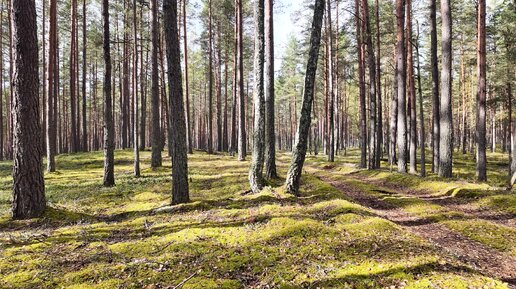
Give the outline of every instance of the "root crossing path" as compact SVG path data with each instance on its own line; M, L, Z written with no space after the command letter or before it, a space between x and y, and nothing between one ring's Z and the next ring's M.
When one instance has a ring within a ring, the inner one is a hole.
M362 178L353 174L346 175L347 181L337 180L328 174L329 171L313 167L308 167L307 171L336 188L353 201L367 207L380 217L384 218L397 224L412 233L428 241L469 266L473 269L483 273L487 276L500 279L509 284L510 288L516 288L516 259L510 256L484 245L461 234L451 230L445 226L431 219L418 217L408 212L400 206L396 206L373 194L368 193L365 189L361 188L361 184L365 184L368 188L377 186L377 191L382 191L386 184L379 185L374 182ZM410 198L416 198L422 201L434 203L416 194L411 194ZM401 190L398 187L395 191L400 193L399 197L406 197L406 190Z

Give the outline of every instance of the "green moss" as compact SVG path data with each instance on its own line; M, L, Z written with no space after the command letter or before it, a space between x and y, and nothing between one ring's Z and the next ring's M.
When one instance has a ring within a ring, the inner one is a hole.
M154 171L150 167L150 152L142 152L142 178L132 178L132 151L116 151L116 187L102 188L103 158L101 152L62 155L57 158L58 172L44 175L50 208L40 220L14 221L9 220L10 174L2 170L11 168L9 163L0 161L0 254L0 286L11 288L135 288L175 286L197 271L195 276L187 281L183 288L246 288L254 286L269 286L274 288L329 287L373 288L395 286L405 282L407 288L427 288L429 284L438 284L442 288L463 288L463 284L487 285L497 289L504 286L475 272L448 263L448 257L423 240L410 234L392 222L376 217L372 211L353 202L334 187L309 174L303 174L300 199L285 193L282 179L269 182L267 188L258 194L242 195L248 188L247 173L249 164L224 155L208 155L198 152L189 156L189 172L192 203L170 207L170 158L164 161L167 166ZM358 161L357 151L351 149L346 156L339 156L331 168L323 157L308 156L307 172L321 171L327 176L379 198L395 207L404 208L411 214L440 222L452 216L460 221L461 216L437 206L407 198L400 198L396 191L378 186L366 180L406 182L409 188L429 188L438 194L461 185L459 179L448 185L432 176L428 180L381 171L371 172L359 170L352 164ZM490 207L503 201L489 198L499 196L498 191L489 194L470 198L480 206ZM290 155L279 153L278 160L279 173L285 176ZM488 231L494 230L482 224L470 224L472 231L481 225ZM484 191L483 187L468 184L472 190ZM456 194L457 198L467 199L462 195Z

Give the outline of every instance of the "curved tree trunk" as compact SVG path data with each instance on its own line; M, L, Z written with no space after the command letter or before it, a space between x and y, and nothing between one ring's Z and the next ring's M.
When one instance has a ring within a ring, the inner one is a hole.
M13 106L14 110L13 121L13 146L14 150L12 215L14 219L26 219L40 216L46 208L41 149L42 137L39 110L39 86L37 30L35 0L13 0L12 7L14 58L14 91Z
M325 0L315 0L314 14L311 31L309 55L306 71L303 97L303 101L295 145L294 145L292 158L285 185L288 192L295 195L299 195L299 188L301 175L306 155L309 131L311 124L311 114L314 97L315 80L321 39L321 31L325 6Z

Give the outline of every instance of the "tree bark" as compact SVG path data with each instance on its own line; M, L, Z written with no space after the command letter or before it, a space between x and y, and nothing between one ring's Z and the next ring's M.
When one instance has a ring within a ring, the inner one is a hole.
M439 155L439 165L438 174L439 176L448 178L452 176L453 139L452 112L452 20L450 0L441 0L442 35L442 60L441 83L440 114L440 120L439 124L440 128Z
M397 121L397 135L398 157L398 172L403 173L407 172L406 162L407 152L407 143L406 130L407 126L406 119L406 76L405 53L405 33L404 29L405 13L405 0L396 0L397 35L396 39L397 43L396 50L396 61L397 95L397 106L398 110Z
M134 0L133 5L133 39L134 43L133 52L133 110L134 117L133 126L133 140L134 162L134 176L139 178L140 174L139 144L139 114L138 83L138 56L137 19L137 0Z
M266 55L265 59L266 63L265 68L265 123L266 127L265 140L265 177L268 179L273 179L278 177L276 166L276 156L275 149L276 151L275 118L275 91L274 84L275 86L274 74L274 36L273 13L274 0L265 0L265 51Z
M158 22L158 13L157 0L150 0L151 16L151 87L152 118L152 132L151 143L152 147L151 166L152 168L156 168L162 166L162 150L161 139L160 116L159 78L158 55L159 36L158 35L159 31Z
M237 0L237 17L238 33L237 40L238 44L237 51L238 75L238 85L239 113L239 120L238 143L238 161L244 161L246 157L247 152L246 147L247 136L246 135L246 124L245 101L244 92L243 59L243 15L242 0Z
M437 48L437 35L436 12L436 0L430 0L430 22L431 54L431 62L432 100L432 171L437 174L439 166L440 132L440 108L439 75Z
M42 137L39 106L39 87L37 29L37 21L35 1L31 0L13 0L11 13L13 29L14 61L14 93L13 106L14 110L13 125L13 147L14 151L13 176L13 190L12 215L14 219L25 219L39 217L44 211L46 206L45 199L45 193L42 164Z
M82 66L83 64L82 71L82 151L88 151L88 135L87 126L88 128L87 119L87 102L86 91L87 69L87 30L86 25L87 13L87 9L86 0L83 0L83 17L82 28L83 38L82 44L83 48L82 53Z
M254 111L253 149L252 159L249 174L249 181L251 189L254 193L258 193L263 187L263 168L265 148L265 110L264 87L264 72L265 50L264 19L264 0L256 0L254 9L255 17L255 41L254 64L254 87L253 91Z
M368 140L367 136L366 103L365 68L363 44L363 32L361 28L361 23L360 2L359 0L355 0L355 14L357 45L358 52L359 80L359 98L360 114L359 118L360 138L360 146L361 150L360 165L361 168L367 168L367 146Z
M74 153L79 151L79 137L77 134L77 108L76 104L77 100L77 66L76 64L77 60L76 56L77 46L76 38L77 24L77 0L72 0L71 9L71 16L70 57L69 73L70 75L70 109L71 125L70 138L71 152Z
M314 96L315 79L317 70L317 66L321 39L321 31L323 18L325 7L325 0L315 0L314 14L311 31L308 63L306 69L302 108L297 133L296 142L294 146L292 160L288 172L285 186L288 192L295 195L299 195L299 188L301 175L306 155L308 138L311 122L311 113Z
M208 70L208 114L208 120L207 124L208 128L207 133L207 153L212 155L213 151L213 113L212 109L213 105L213 47L212 15L212 1L208 0L209 20L209 38L208 65L209 65Z
M180 60L180 47L177 22L177 0L164 0L163 4L165 35L167 51L167 63L169 68L167 73L169 89L169 98L170 110L174 112L170 114L170 126L172 146L172 204L176 204L189 202L189 189L188 176L187 153L186 125L185 118L183 98L182 80Z
M56 168L55 162L56 146L56 123L54 113L54 109L56 96L55 92L58 88L57 87L55 66L56 68L57 38L57 0L53 0L50 2L49 21L49 35L48 66L48 71L47 75L48 79L48 89L46 107L47 116L46 129L46 139L47 148L46 146L47 158L47 172L55 172Z
M423 105L423 98L421 80L420 58L419 57L419 40L420 36L419 29L419 24L417 24L416 52L417 62L417 76L418 86L419 102L420 124L420 130L421 152L420 161L421 163L420 176L425 178L426 174L426 169L425 148L426 150L425 139L426 138L425 131L424 110Z
M370 127L369 150L369 169L376 169L380 166L377 162L378 144L377 139L378 141L377 103L376 99L377 95L376 71L375 52L373 45L371 28L369 14L369 5L367 0L363 0L362 2L364 18L363 21L364 21L368 60L369 78L369 95L370 104L369 108L370 112Z
M327 8L326 15L327 23L327 31L328 39L327 43L328 51L328 88L329 101L328 110L329 113L328 118L328 162L334 162L335 154L335 143L334 120L334 109L335 97L334 62L333 39L332 21L331 14L331 0L327 0L326 4Z
M478 181L484 182L487 181L486 165L487 161L486 154L486 0L479 0L477 12L478 13L477 24L477 31L478 35L477 40L477 72L478 78L477 95L478 99L477 110L477 134L478 132L477 141L477 163L476 172ZM495 137L493 134L493 140Z
M114 172L114 127L113 120L112 100L111 73L112 71L110 44L110 32L109 27L110 23L109 16L109 0L102 0L103 31L103 45L105 69L104 82L104 174L103 185L107 187L115 185Z
M415 83L414 70L413 48L412 39L412 0L407 0L406 7L407 14L406 17L407 21L406 28L407 33L406 37L407 49L407 71L408 97L410 104L410 138L409 136L410 142L409 159L410 163L409 167L409 171L412 175L417 173L417 131L416 110L417 112L416 101Z

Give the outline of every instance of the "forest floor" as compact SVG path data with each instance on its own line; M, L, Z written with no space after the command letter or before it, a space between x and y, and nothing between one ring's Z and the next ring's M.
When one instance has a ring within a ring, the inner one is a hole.
M150 170L150 152L142 153L142 178L132 177L132 151L116 151L116 188L101 187L103 159L101 152L64 155L57 157L58 172L45 175L49 208L43 218L27 221L13 221L9 219L11 176L11 162L0 162L0 288L304 288L506 288L516 285L516 195L503 189L506 179L506 157L500 153L489 154L488 184L474 183L474 161L470 156L457 155L453 180L442 180L431 174L428 178L392 173L387 169L368 171L357 169L358 152L353 150L330 165L323 156L308 156L302 183L302 196L298 198L286 194L282 188L283 178L273 181L261 194L246 195L248 164L224 155L208 155L199 151L189 157L191 203L170 207L170 159L163 160L166 166L156 171ZM288 153L278 155L279 174L284 177L290 159Z

